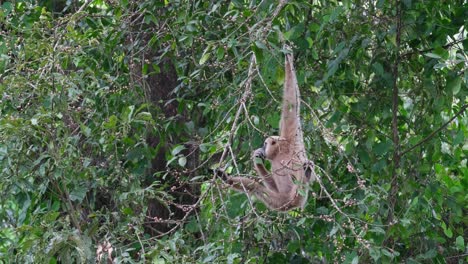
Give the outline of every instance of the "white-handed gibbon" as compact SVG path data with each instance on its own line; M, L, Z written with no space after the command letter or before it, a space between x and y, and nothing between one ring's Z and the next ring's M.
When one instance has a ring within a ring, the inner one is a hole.
M285 72L284 91L280 124L280 136L269 136L265 141L263 147L254 151L252 156L255 170L261 176L261 182L243 177L225 177L225 181L235 190L245 192L249 195L254 195L270 208L275 210L284 211L299 207L303 207L307 199L308 186L310 181L316 179L312 162L308 160L304 145L303 136L300 120L300 95L294 67L292 54L285 55ZM271 162L271 173L266 169L264 165L265 158Z

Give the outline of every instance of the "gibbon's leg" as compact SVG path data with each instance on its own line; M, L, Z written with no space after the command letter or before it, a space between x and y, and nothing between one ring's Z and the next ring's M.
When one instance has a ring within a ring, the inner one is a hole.
M226 181L226 183L230 185L233 188L239 191L251 193L253 193L254 190L264 188L266 187L252 179L251 179L243 177L229 177Z
M243 177L232 177L227 180L227 183L231 185L235 189L242 192L246 192L250 195L253 195L259 199L267 206L272 209L283 210L283 207L288 203L290 199L286 196L277 192L273 191L261 184L251 179Z
M272 175L265 167L263 163L265 159L265 152L263 148L258 148L260 149L255 150L252 156L253 156L254 169L255 169L257 173L262 179L265 186L269 189L273 191L278 192L278 189Z
M218 177L224 182L228 184L233 188L240 191L244 191L244 190L241 185L237 186L233 186L233 182L245 182L245 183L261 185L264 187L263 185L250 179L241 177L231 177L223 170L218 168L218 169L213 170L217 177ZM271 175L262 164L260 164L255 166L255 168L258 174L262 177L264 185L265 183L267 188L275 192L277 192L276 184L275 183ZM232 180L237 178L240 179L246 179L244 180ZM247 190L248 190L247 186L245 186Z

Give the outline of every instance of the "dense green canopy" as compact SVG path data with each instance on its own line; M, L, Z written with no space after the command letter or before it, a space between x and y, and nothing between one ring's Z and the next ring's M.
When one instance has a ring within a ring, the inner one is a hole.
M468 4L464 1L394 1L262 0L204 1L200 0L158 1L114 0L110 1L18 0L2 2L0 11L0 263L93 263L97 260L130 263L415 263L462 263L467 260L468 112L468 48L467 32ZM212 170L224 167L231 175L254 176L250 152L262 145L265 136L277 134L284 72L284 45L292 46L302 99L301 117L306 147L320 180L311 185L306 209L280 213L269 210L259 201L228 189Z

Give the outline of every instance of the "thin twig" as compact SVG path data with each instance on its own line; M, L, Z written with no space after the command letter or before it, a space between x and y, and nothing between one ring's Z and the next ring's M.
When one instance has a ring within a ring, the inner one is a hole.
M363 223L368 224L368 223L360 219L352 217L347 214L343 211L341 209L336 202L332 197L325 187L320 178L317 174L316 179L322 189L331 202L333 207L347 219L349 224L350 230L356 238L359 243L363 245L367 248L369 246L369 242L365 240L355 231L356 229L352 220L352 218Z
M243 108L247 119L249 123L255 130L261 134L266 137L267 135L267 133L266 133L255 126L252 121L250 117L247 109L245 105L246 104L243 104Z
M90 0L86 1L75 13L79 13L83 11L86 7L90 5L92 1Z
M142 255L142 259L143 261L147 260L145 258L146 254L144 245L143 244L139 235L139 230L135 230L135 233L139 242L141 246L142 253L141 257Z
M258 67L258 63L256 66L257 70L257 74L262 83L267 91L274 102L279 104L279 102L268 87L262 75L261 76L261 72Z
M224 161L227 155L229 148L232 144L235 132L237 129L238 124L238 120L243 109L243 106L248 99L251 95L251 89L253 76L256 62L255 56L253 53L251 56L251 60L248 72L248 76L245 85L245 90L243 95L239 102L240 105L235 115L229 136L228 141L221 156L219 163L221 165Z

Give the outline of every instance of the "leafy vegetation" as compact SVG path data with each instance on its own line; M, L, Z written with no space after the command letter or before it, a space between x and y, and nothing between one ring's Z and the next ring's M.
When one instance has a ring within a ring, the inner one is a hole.
M170 1L48 1L19 0L2 2L0 12L0 263L83 263L109 260L128 263L290 263L329 262L340 263L462 263L467 261L467 239L468 127L467 109L468 99L468 65L466 19L468 12L466 1L272 1L190 1L186 0ZM302 116L306 144L321 180L312 185L308 204L303 211L273 212L242 194L228 191L211 170L223 166L232 174L252 174L250 152L261 145L265 136L277 133L280 109L285 44L292 46L303 101Z

